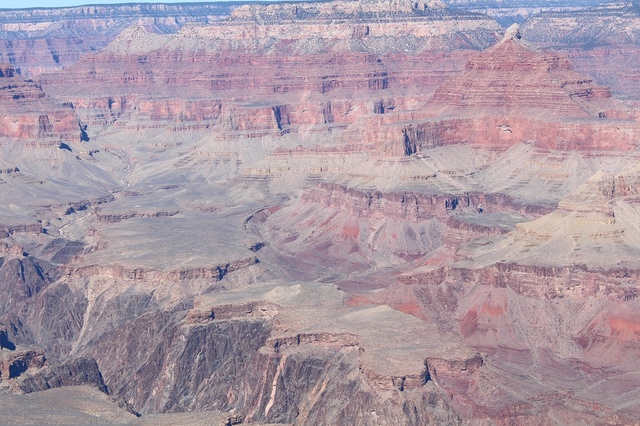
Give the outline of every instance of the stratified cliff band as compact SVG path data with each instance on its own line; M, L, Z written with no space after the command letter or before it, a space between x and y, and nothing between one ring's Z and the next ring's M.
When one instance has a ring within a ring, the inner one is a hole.
M0 415L10 423L231 424L467 425L638 424L638 390L640 242L640 97L636 85L638 4L540 5L530 1L504 8L497 2L364 0L296 3L81 6L76 8L0 10L0 181ZM504 29L498 22L523 20L527 21ZM610 68L611 57L629 59Z

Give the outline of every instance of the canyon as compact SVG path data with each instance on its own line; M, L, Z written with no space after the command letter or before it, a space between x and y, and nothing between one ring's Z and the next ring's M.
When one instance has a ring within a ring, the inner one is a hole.
M85 6L74 8L0 10L0 300L0 416L13 424L261 424L446 425L639 424L640 301L640 93L637 89L637 27L640 11L636 3L550 5L524 1L505 8L498 2L351 0L324 2Z

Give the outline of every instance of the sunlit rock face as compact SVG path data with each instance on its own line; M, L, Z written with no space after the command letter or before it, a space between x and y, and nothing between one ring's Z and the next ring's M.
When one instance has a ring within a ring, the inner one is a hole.
M58 104L52 101L45 93L42 88L31 80L27 80L17 73L13 66L6 64L0 64L0 110L2 114L0 118L0 137L13 138L28 141L38 139L44 142L48 140L57 141L81 141L81 126L71 106L67 104Z
M638 112L634 102L611 93L600 77L607 67L584 67L603 51L553 50L532 36L542 27L556 32L548 17L505 29L485 15L449 9L437 1L345 1L341 2L233 5L133 5L4 12L5 47L22 30L25 39L12 45L31 53L0 67L0 294L0 416L15 424L62 419L59 423L123 422L133 424L399 424L632 424L637 417L638 289L640 242ZM52 66L43 47L54 34L64 41L49 44L60 62Z
M230 13L232 8L229 4L123 4L121 5L98 5L58 8L5 9L0 27L2 38L0 42L0 60L13 64L23 76L34 77L44 72L56 71L76 62L86 54L99 51L112 41L125 28L137 24L146 26L151 31L159 33L174 33L188 23L209 23L217 21Z
M533 45L522 40L518 25L509 28L502 40L467 62L463 71L444 82L436 91L423 110L410 114L394 114L373 118L366 134L376 144L382 144L393 152L410 155L430 148L460 143L466 143L498 149L506 149L517 143L526 142L542 149L573 150L634 150L640 135L637 111L613 98L608 88L596 84L592 78L573 71L570 60L560 55L539 50ZM396 147L388 146L395 137Z

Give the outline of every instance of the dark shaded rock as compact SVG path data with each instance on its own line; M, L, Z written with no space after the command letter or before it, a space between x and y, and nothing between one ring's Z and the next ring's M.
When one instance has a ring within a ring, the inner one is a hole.
M65 264L74 257L83 252L84 243L77 241L71 241L59 238L48 243L42 250L39 256L50 258L50 261L55 264ZM74 212L87 209L85 205L81 205L79 206L73 206L68 208L67 213L70 214L70 209Z
M3 325L0 325L0 350L5 349L11 350L15 350L15 345L9 340L7 328Z
M291 344L275 345L268 343L273 329L269 319L243 316L215 319L209 316L205 322L196 322L183 311L149 311L124 323L89 343L91 356L96 358L112 395L120 401L128 401L133 411L143 413L173 412L199 410L216 410L238 413L231 421L309 424L342 424L369 425L378 418L389 419L399 425L440 424L460 424L460 419L443 394L431 383L401 391L392 388L393 397L383 396L368 384L359 367L359 351L351 340L342 345L327 347L319 337L284 339Z
M47 262L33 257L9 259L0 268L0 294L7 295L0 299L0 321L7 326L7 339L16 344L36 345L42 348L51 356L55 358L70 351L72 344L82 327L87 303L86 296L79 290L74 290L65 282L55 282L60 275L60 271Z
M44 366L46 362L43 350L39 350L27 350L15 351L0 354L0 381L18 377L26 371L33 369L38 369Z
M263 248L264 247L266 243L264 242L257 242L253 244L249 247L249 249L254 252L256 252Z
M25 377L19 381L19 386L20 390L26 393L30 393L63 386L69 386L88 385L95 386L104 393L109 393L105 385L97 364L94 359L84 358L79 358L64 364L45 368L41 371Z
M37 340L38 344L45 348L48 354L55 355L68 354L84 323L84 315L88 302L85 296L81 291L72 289L69 285L63 282L58 282L52 285L35 300L30 322L33 326L33 333Z
M6 324L7 333L7 337L10 342L14 345L14 342L25 343L33 343L33 339L31 335L30 331L22 321L15 313L10 313L2 317L2 321Z
M183 411L195 409L224 410L241 409L247 404L246 397L250 392L245 376L255 373L252 369L259 349L263 346L270 332L270 325L260 320L234 321L215 321L205 324L183 326L181 322L186 312L173 313L156 311L142 315L103 335L93 347L92 353L100 365L110 390L116 396L133 402L133 407L142 413L172 411Z
M89 323L94 324L93 336L93 340L97 341L103 339L102 335L122 326L140 316L157 307L153 300L153 294L144 292L138 292L133 289L129 289L113 297L109 298L106 296L102 295L97 298L87 320Z
M239 415L233 415L228 418L225 424L225 426L231 426L235 425L240 424L243 422L243 417Z
M4 295L0 300L0 315L4 314L20 303L28 299L33 298L57 278L59 274L53 268L50 264L32 257L16 258L7 260L0 268L0 293Z

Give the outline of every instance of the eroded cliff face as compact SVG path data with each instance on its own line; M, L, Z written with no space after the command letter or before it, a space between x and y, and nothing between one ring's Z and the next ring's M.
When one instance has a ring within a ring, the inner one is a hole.
M81 137L81 126L73 110L68 105L57 105L49 99L39 86L30 80L26 80L19 75L13 66L6 64L0 66L0 101L2 112L2 116L0 120L0 137L20 139L41 139L45 144L48 139L54 143L61 141L79 141Z
M98 5L62 8L5 9L2 14L3 18L0 28L3 35L0 45L0 60L13 64L23 76L33 77L42 73L61 69L78 61L85 55L102 49L108 44L123 30L129 26L138 23L157 33L174 33L188 23L205 23L214 22L231 12L231 5L219 4L198 5L194 4L173 5L165 4L152 5L140 4L126 5Z
M91 280L65 277L53 283L44 270L47 261L35 259L3 258L3 270L8 277L18 267L24 286L34 291L14 304L12 299L2 308L3 338L0 378L8 387L27 393L63 386L92 385L109 394L121 406L142 414L154 413L208 410L236 413L234 418L239 421L266 423L335 423L374 424L392 418L399 424L415 425L429 423L461 424L462 420L449 404L446 396L429 381L427 370L420 361L406 371L418 370L412 374L381 372L379 367L363 355L372 343L360 342L357 334L336 330L297 332L291 327L300 319L279 316L288 306L303 306L312 301L313 286L302 291L300 302L287 301L301 289L260 285L253 302L212 305L218 297L204 294L195 298L176 295L172 289L173 303L158 295L157 287L165 279L146 281L125 291L112 293L114 284L124 278L111 279L106 287L100 283L106 279L99 271ZM323 297L324 303L340 305L340 297L333 286L324 286L330 297ZM91 300L72 300L71 289L83 289ZM63 296L70 304L58 311L51 311L47 306L61 306ZM4 279L9 288L19 288L12 280ZM343 404L335 407L335 401L347 395ZM98 296L96 286L108 289ZM34 344L43 349L26 349ZM47 317L48 325L38 321Z
M358 424L370 424L386 418L395 418L398 424L421 424L425 422L461 422L442 394L432 386L422 383L414 389L393 388L392 378L382 378L386 390L394 394L382 397L359 369L359 355L362 351L353 335L310 334L271 338L273 323L258 307L247 318L243 312L230 313L229 318L195 318L178 319L181 315L143 315L108 336L104 336L94 349L99 363L105 366L103 374L114 377L110 366L118 370L125 366L132 376L117 374L122 378L107 384L112 393L126 400L142 413L174 411L215 410L238 413L238 417L246 422L283 423L332 423L348 421ZM334 406L335 400L350 394L339 407ZM112 339L117 335L128 344L122 345ZM428 411L421 407L427 401ZM151 335L155 343L148 342Z
M599 86L588 77L574 72L568 59L558 55L538 51L536 47L523 41L518 26L514 25L508 29L503 40L467 62L464 71L444 82L436 91L428 103L429 110L402 114L394 113L369 119L362 126L366 141L396 155L410 155L436 147L459 143L489 146L499 150L509 147L515 142L527 141L542 149L565 150L633 150L640 135L636 112L612 97L608 88Z
M485 48L495 42L500 30L496 23L477 14L449 11L437 5L396 2L383 3L336 2L329 5L311 4L297 10L295 6L258 6L236 8L230 19L213 25L184 27L175 35L163 35L149 31L143 24L125 29L103 52L84 57L63 74L45 74L38 78L56 98L73 103L84 122L98 127L114 123L127 129L168 128L178 132L213 128L222 137L234 140L291 134L302 138L310 132L325 134L347 126L363 115L393 107L394 103L416 102L414 98L405 100L406 82L430 88L439 83L447 71L462 64L460 50ZM399 93L396 102L389 93ZM69 92L69 84L77 89Z
M599 83L609 86L618 96L629 99L638 99L639 95L637 88L638 50L638 34L640 11L636 2L623 2L602 5L585 11L542 13L532 17L523 25L522 32L526 38L542 45L554 48L571 57L577 69L595 78ZM624 70L617 68L614 64L625 63Z
M11 65L1 67L7 117L25 117L38 108L48 121L28 122L0 141L0 291L7 297L0 299L0 392L66 396L65 387L88 384L140 418L120 419L133 424L202 421L201 412L225 424L249 423L290 424L632 424L638 416L636 386L639 225L638 111L591 77L574 71L576 56L540 49L514 26L503 35L499 24L483 15L446 9L439 2L342 2L237 6L223 19L201 18L212 25L183 25L197 6L94 6L62 11L33 11L19 31L47 31L47 20L69 13L68 27L94 25L96 38L113 29L113 43L88 55L64 57L65 70L39 74L38 85L23 79ZM76 138L61 124L50 118L63 111L75 119ZM138 25L129 26L130 17L141 15ZM107 17L114 9L128 15ZM59 393L38 392L58 386ZM184 12L181 19L161 18Z

